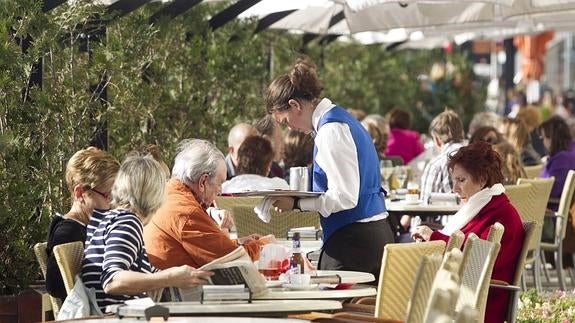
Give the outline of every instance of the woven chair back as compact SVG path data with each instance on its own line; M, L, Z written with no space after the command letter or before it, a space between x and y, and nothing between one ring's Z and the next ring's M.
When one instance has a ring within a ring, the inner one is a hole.
M376 298L375 317L396 320L404 320L407 316L407 312L408 302L414 286L415 277L421 260L424 255L442 254L445 249L445 241L428 241L430 242L412 243L401 243L387 244L384 249L381 269L379 278L378 293Z
M271 219L268 224L259 219L254 211L254 207L261 202L262 198L246 197L217 197L215 203L217 207L228 210L232 215L239 238L253 233L257 233L262 235L273 234L279 239L286 239L289 229L297 227L311 227L320 228L319 217L319 212L309 212L291 211L279 213L274 210L271 211Z
M74 242L58 245L54 247L53 251L64 282L67 293L70 293L74 286L75 276L80 273L84 251L84 246L81 241Z
M46 250L47 246L47 242L42 242L34 245L34 251L42 273L44 279L46 279L47 265L47 254ZM58 315L61 305L61 299L50 296L49 295L51 304L54 317L55 319Z

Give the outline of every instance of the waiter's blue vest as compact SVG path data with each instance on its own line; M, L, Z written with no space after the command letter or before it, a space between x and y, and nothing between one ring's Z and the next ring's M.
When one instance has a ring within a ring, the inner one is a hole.
M320 120L318 126L318 131L325 123L335 122L347 124L350 129L352 137L356 147L359 169L359 198L356 207L348 210L344 210L331 214L327 217L320 216L323 233L323 239L324 243L328 241L332 234L344 226L381 213L386 212L383 191L381 187L381 181L378 156L370 136L360 123L343 109L340 107L336 106L324 114ZM316 162L317 146L314 146L313 179L313 191L318 192L325 192L328 187L327 177L324 171Z

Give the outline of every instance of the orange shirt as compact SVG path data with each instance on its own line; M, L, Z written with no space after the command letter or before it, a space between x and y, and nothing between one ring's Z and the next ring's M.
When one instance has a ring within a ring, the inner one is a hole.
M167 184L167 194L166 201L144 228L144 243L150 261L155 267L163 269L186 264L197 268L234 250L239 246L238 242L230 239L224 234L196 200L190 189L178 180L172 178ZM259 259L260 249L260 243L253 241L243 246L253 261Z

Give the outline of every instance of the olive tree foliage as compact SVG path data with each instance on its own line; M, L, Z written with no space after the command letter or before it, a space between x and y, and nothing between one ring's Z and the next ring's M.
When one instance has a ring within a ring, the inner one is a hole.
M223 7L201 5L173 19L163 19L151 26L147 20L154 10L142 10L119 20L108 29L107 43L100 53L102 61L108 66L110 108L108 117L111 148L118 156L139 143L157 143L167 152L173 152L177 142L188 137L204 138L214 141L224 150L227 146L227 132L237 121L248 121L263 115L262 90L269 78L267 68L268 50L266 37L252 37L253 23L233 21L214 32L209 28L206 17L216 13ZM168 163L172 155L166 154Z
M87 61L79 51L78 45L79 35L74 31L76 27L86 23L86 18L96 13L96 8L78 3L73 10L63 8L49 15L41 13L40 2L28 0L4 1L0 8L0 193L2 203L0 223L0 294L13 293L28 285L37 275L38 271L31 246L36 242L45 241L46 229L50 214L56 211L65 211L68 204L66 189L62 182L65 160L76 150L85 146L93 130L90 117L98 106L85 86L90 76ZM32 81L34 73L43 60L44 76L42 87ZM68 44L63 47L62 42L66 37Z
M65 163L73 153L88 146L100 128L107 129L108 150L121 161L130 149L151 143L159 144L168 166L173 159L177 144L181 139L193 137L212 140L225 152L228 131L236 122L253 120L264 116L263 93L273 77L288 71L302 49L301 36L274 30L253 34L257 22L235 20L214 31L209 25L209 19L226 7L227 3L202 3L172 19L164 18L151 23L149 18L164 4L150 3L124 16L118 16L88 1L67 2L47 13L42 13L40 0L3 0L0 9L0 200L2 204L0 219L0 294L14 293L26 287L39 276L32 245L45 240L50 217L57 212L66 213L70 207L70 195L64 182ZM318 73L325 86L324 94L343 106L363 109L367 112L384 114L394 106L409 108L417 116L421 116L420 110L442 109L441 101L465 114L476 106L477 100L468 95L474 87L451 86L454 82L448 79L442 93L435 92L433 101L421 94L417 76L429 72L431 62L446 58L435 52L387 52L381 47L335 42L325 46L312 41L304 50L318 64ZM31 82L38 65L42 73L41 85ZM458 71L465 71L467 61L460 59L456 65ZM468 84L468 78L461 77L459 83ZM426 120L420 121L424 132Z

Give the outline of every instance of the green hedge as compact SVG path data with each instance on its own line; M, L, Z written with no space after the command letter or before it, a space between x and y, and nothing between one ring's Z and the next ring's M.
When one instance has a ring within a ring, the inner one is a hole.
M87 146L100 125L107 124L109 150L120 159L132 148L147 143L159 144L169 165L176 143L184 138L195 137L208 138L225 151L227 130L238 121L250 120L264 115L262 93L273 76L287 71L301 49L301 36L273 30L254 35L255 21L234 21L212 32L207 24L208 17L225 8L225 4L201 4L173 19L164 19L151 26L149 19L163 4L151 3L121 18L107 16L103 9L79 0L72 6L65 4L47 13L42 13L40 2L31 0L3 0L0 10L0 193L2 204L0 219L0 294L12 293L26 286L39 275L31 247L34 243L44 240L51 213L68 211L69 199L62 179L66 160L77 150ZM387 52L380 46L363 46L352 43L335 42L323 47L315 42L306 47L306 53L316 61L325 86L325 95L344 106L364 109L369 113L384 113L396 105L413 111L416 128L425 132L427 123L416 106L424 106L432 115L448 104L467 118L481 106L483 89L478 90L465 76L470 76L468 62L458 53L445 57L441 51L409 51ZM437 82L444 85L431 105L416 80L417 75L428 72L433 61L452 60L459 72ZM100 21L107 21L105 38L90 42L91 54L82 49L87 45L81 32L105 26ZM34 64L41 60L43 64L43 87L32 87L23 98ZM101 80L107 85L106 101L90 88ZM20 40L27 38L33 42L23 54Z

